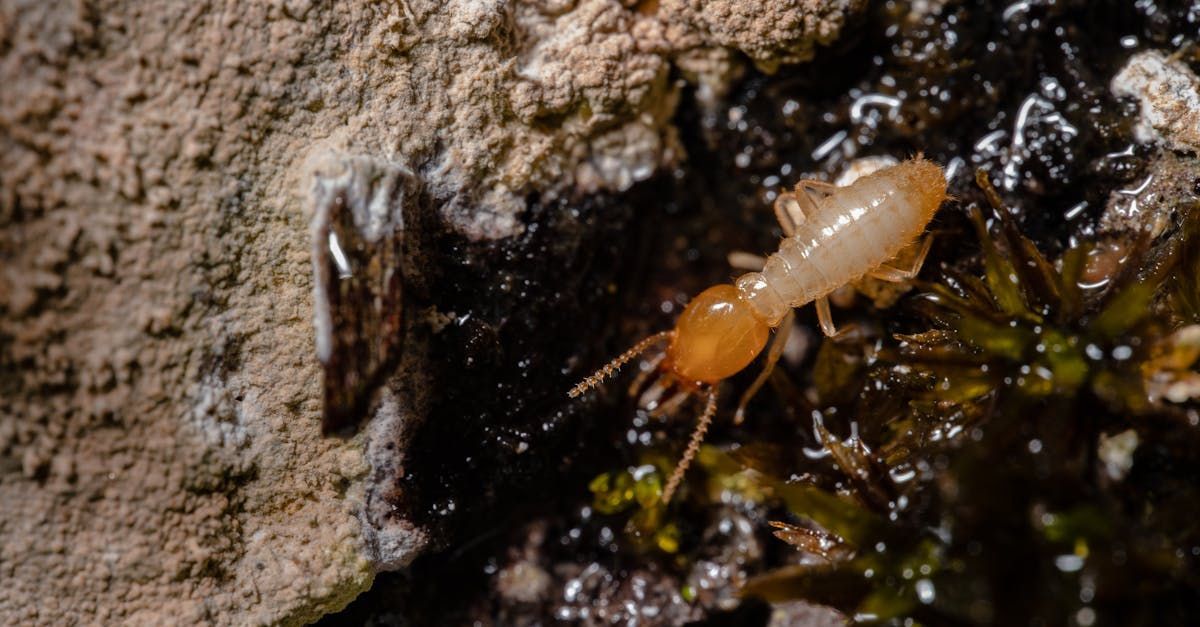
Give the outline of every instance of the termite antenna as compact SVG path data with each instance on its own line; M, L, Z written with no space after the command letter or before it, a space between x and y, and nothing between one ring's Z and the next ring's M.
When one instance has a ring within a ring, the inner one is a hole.
M715 386L709 388L706 405L684 453L668 481L662 496L662 503L668 504L676 491L705 437L707 431L716 412L717 406L717 390Z
M674 331L665 331L650 336L642 340L572 388L568 393L569 398L575 398L581 395L589 389L597 386L615 374L620 367L646 351L652 346L673 336Z

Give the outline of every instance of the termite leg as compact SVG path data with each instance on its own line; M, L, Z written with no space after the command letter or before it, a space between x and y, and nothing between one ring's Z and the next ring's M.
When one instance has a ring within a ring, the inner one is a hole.
M670 376L669 372L665 372L662 377L657 379L641 393L637 400L638 407L657 407L663 396L671 387L674 383L674 379Z
M647 337L588 377L583 380L568 392L569 397L574 398L579 396L589 389L598 385L608 378L614 375L620 367L644 352L654 345L668 339L673 336L673 331L666 331Z
M807 219L807 215L815 212L817 208L812 198L802 190L797 190L790 192L782 192L776 199L773 205L777 219L785 236L792 237L795 233L795 229Z
M886 264L883 264L868 272L866 276L886 282L897 283L902 283L911 278L912 278L907 271L896 268Z
M680 390L650 411L650 415L654 417L668 416L673 414L676 410L686 402L690 396L690 392L686 390Z
M766 265L766 258L755 254L739 251L735 251L728 254L727 259L730 266L738 270L753 271L760 271Z
M709 388L705 408L690 439L688 446L669 479L662 494L662 503L668 504L676 491L686 471L704 439L717 408L717 391L715 386Z
M787 207L795 202L790 197L788 201L783 201L783 194L774 202L774 209L777 220L785 237L791 237L795 234L796 221L790 214ZM796 204L797 211L800 211L798 203Z
M824 334L831 338L837 336L838 332L833 322L829 302L826 297L820 297L815 302L815 306L819 324Z
M880 280L897 283L907 281L916 277L922 267L931 247L934 235L930 234L923 238L919 251L908 269L900 269L884 263L867 274L872 277Z
M825 195L830 195L841 189L836 185L826 182L814 179L803 179L798 182L798 187L819 192Z
M660 353L650 360L649 367L641 371L637 376L629 388L629 397L637 396L645 385L650 376L654 375L665 358L665 353Z
M767 381L783 352L792 330L794 318L794 310L789 310L778 326L777 330L767 353L766 362L762 371L740 398L734 418L734 424L741 424L744 420L746 407L750 401Z
M786 236L790 237L794 235L795 227L804 222L806 215L813 215L818 212L817 200L811 192L815 191L827 196L839 188L834 185L811 179L804 179L799 181L793 191L781 193L775 202L775 211ZM792 219L791 229L784 221L783 214L787 213Z

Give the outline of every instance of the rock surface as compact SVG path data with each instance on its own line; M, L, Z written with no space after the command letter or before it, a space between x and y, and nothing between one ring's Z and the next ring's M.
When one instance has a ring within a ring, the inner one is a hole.
M1113 79L1111 89L1115 96L1135 97L1139 104L1141 117L1136 131L1140 142L1159 141L1174 150L1200 153L1200 81L1183 62L1158 51L1146 51L1135 54Z
M47 3L2 0L0 9L0 272L0 581L0 623L301 623L341 606L369 585L376 570L406 565L425 542L421 531L389 515L386 480L402 474L402 447L418 411L401 402L405 381L390 380L371 421L352 440L321 436L321 373L314 348L310 227L311 159L336 152L407 164L449 224L475 239L518 233L527 197L622 190L682 157L670 122L680 86L669 79L672 62L715 89L736 70L734 47L764 66L807 58L815 44L831 40L857 2L794 1L761 15L758 2L644 2L635 7L609 0L477 0L323 3L301 0L260 3L90 1Z
M1193 199L1200 194L1200 180L1195 177L1200 156L1200 79L1183 62L1159 51L1151 50L1134 54L1111 82L1110 89L1115 96L1134 98L1138 104L1140 117L1134 129L1136 138L1140 143L1158 145L1147 177L1112 193L1102 216L1101 229L1109 233L1147 231L1155 237L1162 233L1181 205L1181 199Z

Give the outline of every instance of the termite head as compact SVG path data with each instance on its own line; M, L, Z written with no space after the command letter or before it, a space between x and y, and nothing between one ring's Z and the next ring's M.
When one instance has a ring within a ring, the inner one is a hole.
M691 301L677 320L674 329L648 337L572 388L569 395L576 397L614 375L621 366L664 341L669 341L666 351L656 359L656 369L665 379L693 389L712 385L746 368L763 349L770 334L770 325L756 314L752 306L735 286L724 284L708 288Z
M673 330L646 338L573 388L568 395L575 397L613 375L619 367L664 341L669 341L666 351L655 358L655 369L643 373L630 389L634 395L648 376L657 375L657 379L642 397L652 396L658 409L669 413L695 394L705 394L705 406L684 454L664 488L661 500L669 502L690 462L696 454L717 409L717 384L748 366L764 348L770 334L771 326L757 314L735 286L724 284L707 289L690 302L678 319ZM671 399L659 404L657 399L672 386L677 390Z
M742 298L738 289L731 285L723 284L707 289L690 302L676 322L663 366L681 380L707 384L713 384L731 376L748 366L763 349L770 334L770 326L756 315L750 304Z

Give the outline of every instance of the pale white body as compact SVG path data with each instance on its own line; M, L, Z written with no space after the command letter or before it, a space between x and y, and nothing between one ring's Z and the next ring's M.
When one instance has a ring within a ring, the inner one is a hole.
M767 325L776 326L789 310L823 298L836 289L881 268L922 233L946 195L946 186L941 167L920 158L900 163L863 177L846 187L821 186L828 194L818 199L810 198L805 190L799 188L785 202L796 203L803 220L794 225L794 233L781 242L779 250L768 258L761 271L744 275L737 280L737 288Z

